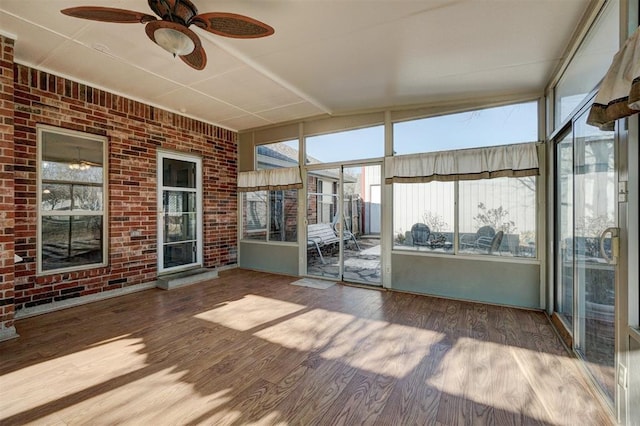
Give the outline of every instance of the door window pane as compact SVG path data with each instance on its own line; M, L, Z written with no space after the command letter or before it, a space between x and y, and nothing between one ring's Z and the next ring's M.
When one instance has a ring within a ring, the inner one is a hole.
M186 161L169 158L163 158L163 186L167 187L190 188L196 188L196 163L191 161Z
M611 255L611 241L610 234L602 235L606 229L617 225L617 203L615 161L614 132L607 132L586 124L586 113L575 122L574 170L575 198L575 210L574 253L576 277L578 284L578 308L577 315L580 321L580 331L577 347L587 361L587 366L610 399L614 397L615 361L615 325L614 321L615 279L616 267L607 260Z
M171 213L179 213L183 212L196 213L196 192L172 191L164 191L164 199L165 211Z
M336 231L336 224L340 223L338 216L341 168L309 171L307 180L307 273L311 275L340 279L340 252L339 248L340 240Z
M168 244L163 246L163 256L164 264L163 266L165 269L178 266L192 264L197 262L197 245L195 241L188 242L173 244Z
M565 319L570 331L573 323L574 283L573 254L573 223L574 212L573 187L573 136L570 131L557 145L556 206L557 211L556 224L557 228L556 235L557 258L556 267L556 312Z
M169 213L165 215L164 222L165 226L164 233L164 242L173 242L191 240L195 240L197 232L196 225L196 213Z

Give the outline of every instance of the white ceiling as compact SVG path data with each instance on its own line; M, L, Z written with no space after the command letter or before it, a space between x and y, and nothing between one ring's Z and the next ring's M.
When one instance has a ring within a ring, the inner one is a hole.
M588 7L589 0L239 0L227 1L193 0L200 12L232 12L250 16L275 27L275 34L268 38L243 40L220 37L191 26L201 39L209 62L203 71L195 71L147 39L143 24L102 23L72 18L58 12L62 8L87 5L121 8L153 14L144 0L0 0L0 32L16 37L15 58L17 62L72 78L76 80L234 130L241 130L323 114L341 114L510 94L540 94L561 57L578 22Z

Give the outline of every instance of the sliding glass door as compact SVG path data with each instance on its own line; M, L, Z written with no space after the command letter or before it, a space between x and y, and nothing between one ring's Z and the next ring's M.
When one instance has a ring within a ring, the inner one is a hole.
M556 163L557 167L556 176L556 251L556 311L569 328L573 327L574 280L573 249L574 218L573 175L574 162L573 155L573 131L567 131L556 146Z
M307 179L307 275L379 286L381 283L380 248L381 210L381 165L377 164L340 166L332 168L308 170Z
M555 311L564 321L573 337L573 348L583 360L594 379L613 404L615 392L615 310L617 237L618 231L616 153L614 132L600 130L585 123L588 110L575 118L569 131L558 138L556 145L556 296Z
M576 285L576 296L575 310L577 322L575 341L575 348L584 358L589 369L608 397L613 401L614 396L615 362L615 325L614 321L616 269L612 243L617 235L617 204L614 133L603 131L586 124L586 111L574 123L574 200L575 204L574 217L574 269Z

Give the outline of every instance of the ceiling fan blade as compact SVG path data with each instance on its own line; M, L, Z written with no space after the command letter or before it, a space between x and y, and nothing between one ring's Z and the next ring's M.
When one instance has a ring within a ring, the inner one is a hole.
M197 26L205 30L221 36L236 38L258 38L272 35L275 31L272 27L264 23L249 17L237 14L213 12L198 15L193 18L192 23Z
M191 39L194 45L194 50L190 53L186 55L180 55L180 58L191 67L197 70L202 70L206 65L206 54L199 38L193 31L182 25L172 22L156 20L158 21L149 22L145 28L146 35L156 44L155 31L161 28L166 28L183 33Z
M75 7L61 10L61 13L72 17L97 21L119 23L145 23L156 20L156 17L143 13L129 10L113 8L93 6L85 6L81 7Z
M197 70L201 70L205 68L207 61L206 54L204 49L199 43L192 53L188 55L180 56L180 59L188 65Z

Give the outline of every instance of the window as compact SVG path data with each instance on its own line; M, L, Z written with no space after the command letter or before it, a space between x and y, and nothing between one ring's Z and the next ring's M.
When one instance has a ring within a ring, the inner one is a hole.
M298 190L294 189L247 192L243 194L243 239L247 240L293 242L297 242L297 220ZM299 153L297 140L286 141L256 146L256 170L294 167L298 165Z
M291 141L286 141L261 145L256 146L256 170L260 170L276 168L289 167L297 166L299 163L299 147L298 140L289 140Z
M455 206L458 205L458 253L464 254L536 257L536 177L523 177L521 178L499 178L457 182L399 183L393 184L394 204L394 249L406 249L454 254L453 245L455 235Z
M619 1L609 1L586 36L555 87L555 128L558 128L585 99L588 94L593 90L605 74L611 63L612 58L619 48Z
M484 147L534 141L538 141L538 117L537 102L522 103L465 112L396 123L393 125L394 141L394 155L399 155L460 149Z
M308 137L306 139L306 164L341 162L364 159L379 158L384 156L384 126L375 126L366 128Z
M279 190L277 191L261 191L247 192L243 194L243 239L250 240L270 241L297 242L297 206L298 190Z
M521 178L499 178L459 182L459 249L460 253L507 255L523 257L536 257L536 177L523 177Z
M38 126L38 149L39 163L38 186L38 273L82 269L107 265L106 251L107 237L105 188L106 154L106 138L45 126Z
M387 176L393 183L394 249L463 254L523 257L536 257L537 216L536 202L537 176L531 176L538 168L536 141L538 128L538 102L527 102L394 124L394 157L386 164L393 176Z
M442 252L453 253L454 229L454 182L431 182L427 183L401 183L393 185L394 209L394 248L410 248L418 250L436 250Z
M266 240L267 216L267 197L268 191L256 191L252 192L247 192L243 194L243 239Z

